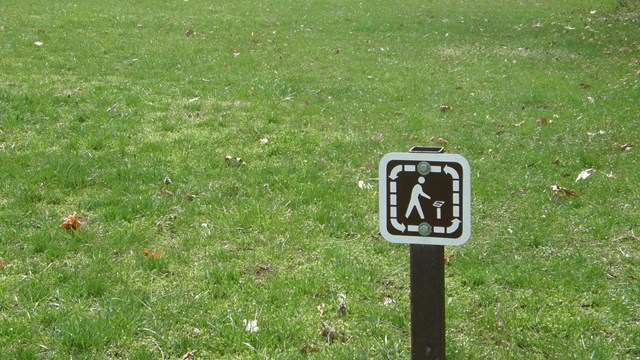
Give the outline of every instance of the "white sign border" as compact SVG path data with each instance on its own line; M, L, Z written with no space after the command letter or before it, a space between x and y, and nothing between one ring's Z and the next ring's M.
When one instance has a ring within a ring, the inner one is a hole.
M470 179L471 171L468 161L462 156L458 154L424 153L396 153L387 153L381 160L379 164L379 212L380 232L383 238L388 241L394 243L434 245L459 246L465 244L469 239L471 235L471 183ZM462 234L457 238L442 238L395 235L388 232L387 227L388 215L387 211L388 207L387 198L387 166L390 161L404 161L402 160L417 161L433 161L457 163L461 165L463 170L462 179Z

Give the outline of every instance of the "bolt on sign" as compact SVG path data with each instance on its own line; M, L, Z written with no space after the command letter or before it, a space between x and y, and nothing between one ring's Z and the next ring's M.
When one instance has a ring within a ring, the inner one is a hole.
M379 163L379 186L380 230L383 237L390 242L429 245L463 245L471 236L471 197L470 166L466 159L460 155L454 154L411 152L413 153L391 153L384 156Z

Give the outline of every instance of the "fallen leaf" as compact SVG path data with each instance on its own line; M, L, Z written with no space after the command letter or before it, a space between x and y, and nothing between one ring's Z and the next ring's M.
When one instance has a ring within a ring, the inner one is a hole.
M440 107L440 111L444 113L444 112L448 112L448 111L452 110L452 107L445 105L441 105Z
M451 261L455 255L455 250L451 250L451 251L448 256L445 256L444 259L444 265L450 265L451 263Z
M77 230L81 228L82 224L79 220L76 214L74 213L65 219L65 221L61 224L61 228L65 229L66 230Z
M168 185L172 184L172 180L168 177L165 177L163 181L164 183L164 184Z
M448 144L448 141L440 137L440 138L431 137L430 140L434 142L435 144L443 146Z
M303 355L308 355L314 353L318 353L319 351L319 349L318 349L311 344L308 344L306 345L300 349L300 353Z
M173 197L174 195L174 193L170 191L163 188L162 187L159 191L160 194L169 197Z
M545 117L541 118L536 121L536 125L541 126L548 125L549 121L545 118L543 118Z
M257 325L257 320L245 320L247 319L243 320L243 324L245 331L252 333L256 333L259 331L259 327Z
M224 159L227 163L228 164L242 165L246 165L246 164L242 159L238 157L235 157L229 156L228 155L224 157Z
M321 335L325 337L327 337L329 344L332 344L334 341L339 339L343 341L343 342L347 341L347 337L345 332L343 331L337 331L334 329L328 326L326 323L322 322L322 326Z
M196 359L196 354L198 350L196 349L195 349L191 351L186 353L186 354L181 357L181 360L192 360Z
M337 297L339 301L338 310L338 314L342 316L346 315L347 311L346 300L346 296L343 294L338 294Z
M148 248L144 248L143 252L148 259L158 259L160 258L165 254L161 251L157 251L155 252Z
M363 190L368 190L373 189L373 186L370 184L366 183L362 180L358 181L358 187Z
M196 195L191 194L187 194L183 196L186 200L190 201L194 201L196 199Z
M196 33L190 28L185 32L185 36L190 37L194 35Z
M5 260L0 258L0 269L4 269L6 266L6 262L4 261Z
M260 264L262 265L258 265L255 270L255 275L258 277L263 277L268 274L272 272L273 272L273 266L269 264Z
M575 182L581 181L586 179L592 175L596 173L596 170L591 168L587 169L586 169L581 172L576 179Z
M382 142L384 139L384 135L382 134L376 134L371 137L371 140L377 142Z
M395 303L395 300L389 297L385 297L382 302L384 306L389 306Z
M251 40L251 44L256 45L258 45L260 42L261 41L257 38L252 38Z
M320 316L323 316L325 310L325 306L326 307L324 303L321 303L323 304L317 306L316 309L319 312Z
M563 200L569 197L575 196L579 196L577 192L561 187L557 185L553 185L551 186L553 193L551 198L554 202L555 201Z
M590 89L590 85L586 83L581 83L579 84L580 88L581 88L585 90L586 90Z
M199 95L198 97L192 98L185 101L184 105L190 105L196 102L200 99Z
M193 335L194 337L198 337L202 335L202 331L198 328L194 328L193 331Z
M632 149L632 145L628 143L621 145L620 148L621 151L631 151Z

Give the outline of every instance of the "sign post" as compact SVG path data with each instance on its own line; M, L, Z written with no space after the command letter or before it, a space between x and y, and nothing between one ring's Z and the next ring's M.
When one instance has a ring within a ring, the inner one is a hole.
M410 244L411 351L413 360L433 359L445 360L445 314L444 245L462 245L470 238L471 230L470 193L471 186L469 164L463 156L452 154L444 154L442 148L415 147L408 153L391 153L384 156L379 164L379 181L380 231L383 237L390 242Z
M444 270L444 245L430 245L410 244L410 289L411 311L411 350L413 360L432 359L445 360L445 293Z

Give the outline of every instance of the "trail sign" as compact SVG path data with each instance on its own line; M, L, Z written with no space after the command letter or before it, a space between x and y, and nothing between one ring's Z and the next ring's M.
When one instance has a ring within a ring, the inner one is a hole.
M463 245L471 236L471 213L470 204L471 196L470 167L466 159L460 155L452 154L411 152L413 153L391 153L384 156L379 163L379 186L380 230L383 237L390 242L429 245Z

